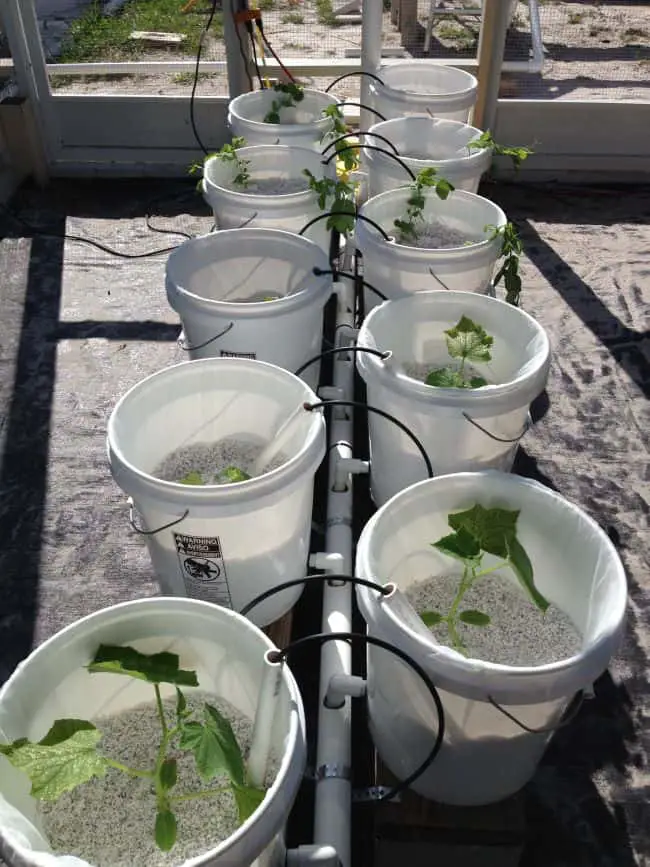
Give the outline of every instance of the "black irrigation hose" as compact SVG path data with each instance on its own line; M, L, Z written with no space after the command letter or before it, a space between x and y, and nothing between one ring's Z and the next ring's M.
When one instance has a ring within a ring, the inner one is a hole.
M345 100L344 102L338 103L338 107L342 108L346 106L357 107L370 112L380 119L380 120L384 122L388 119L378 111L372 107L358 102L351 101Z
M383 410L363 402L354 400L333 399L311 403L306 403L302 405L306 410L311 411L322 408L339 406L344 407L352 407L365 410L376 414L390 421L402 430L411 440L417 448L424 460L429 478L434 478L433 468L429 457L424 447L418 437L405 425L395 417Z
M335 278L339 276L348 278L352 280L357 281L374 293L384 301L388 300L387 296L359 275L339 270L332 270L328 271L320 269L317 265L313 269L313 273L317 276L332 274Z
M193 81L190 98L189 111L190 123L195 140L205 155L209 153L208 149L204 144L198 131L196 121L195 110L196 92L198 87L201 58L204 45L204 41L215 17L218 5L218 0L212 0L212 4L205 27L202 31L199 40L196 57Z
M361 136L370 135L382 141L391 147L397 156L399 156L399 152L393 142L383 135L367 131L355 131L352 133L345 134L331 142L325 147L321 153L324 156L330 148L334 146L341 141L347 140L352 136L356 137ZM352 146L362 149L364 145L360 144Z
M401 166L409 175L413 181L416 181L416 176L408 165L399 157L397 155L377 146L364 144L362 145L350 145L332 153L327 159L322 161L322 165L328 165L331 160L348 150L356 150L361 149L377 151L391 158Z
M336 84L345 79L354 76L366 76L378 82L384 87L384 83L376 74L365 71L354 71L342 75L338 77L333 81L328 86L325 90L326 93L330 91Z
M247 617L251 610L262 602L280 592L293 587L313 581L317 581L328 582L333 581L353 584L367 587L375 590L386 596L392 592L392 587L385 587L375 582L341 573L310 574L302 578L284 582L269 589L260 594L241 609L239 613L242 617Z
M396 656L417 674L425 685L434 703L438 720L437 734L431 750L424 760L414 771L384 794L378 801L390 801L411 787L432 765L439 753L444 741L445 727L444 709L435 684L421 665L409 655L392 644L370 635L342 632L344 633L323 633L306 636L289 643L284 649L268 653L269 662L284 662L291 652L313 642L317 642L321 645L334 641L359 641L382 649Z
M306 230L316 223L331 216L339 216L354 217L355 220L362 220L373 226L383 237L388 242L392 241L390 237L378 223L371 219L361 214L351 214L350 212L338 211L331 211L319 215L308 222L298 233L298 235L303 235Z
M392 355L392 351L382 351L370 348L355 346L350 346L346 347L337 347L326 350L308 360L295 371L293 375L300 376L306 368L325 357L342 353L366 353L374 355L384 360L388 358Z

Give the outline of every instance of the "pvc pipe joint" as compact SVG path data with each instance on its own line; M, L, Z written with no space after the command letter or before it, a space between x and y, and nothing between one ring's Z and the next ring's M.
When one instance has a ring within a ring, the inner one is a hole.
M286 867L340 867L340 861L335 849L331 846L327 845L302 845L294 849L288 850L286 854Z
M344 705L346 697L350 696L356 698L362 697L366 694L367 684L365 678L359 676L338 674L340 675L334 675L330 678L327 691L323 702L324 706L329 709L336 709L340 708Z
M344 556L337 552L325 553L327 552L317 552L309 556L309 565L315 569L340 574L344 572Z

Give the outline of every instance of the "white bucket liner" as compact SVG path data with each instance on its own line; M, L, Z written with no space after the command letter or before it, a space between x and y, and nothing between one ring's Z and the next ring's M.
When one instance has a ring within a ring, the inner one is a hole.
M544 330L533 317L503 301L475 294L440 290L424 292L376 307L365 320L358 335L358 346L393 352L387 361L369 353L357 353L357 367L366 384L368 404L395 416L420 439L431 461L435 475L488 469L511 470L519 440L527 428L529 404L545 389L550 365L550 342ZM371 490L375 503L382 506L390 497L412 484L428 477L422 456L410 438L388 420L370 412ZM444 331L457 324L463 314L481 326L494 338L491 362L476 365L476 371L491 383L479 389L438 388L412 378L404 371L404 364L430 364L432 370L456 362L448 354ZM513 442L497 441L470 422L468 417L497 438Z
M371 136L374 131L394 144L401 159L416 174L426 168L435 168L439 175L452 183L456 189L476 193L482 175L489 169L492 158L492 149L468 149L467 145L481 136L481 130L460 122L436 119L426 116L410 116L402 118L397 118L373 125L369 130L365 143L391 152L391 148L381 139ZM410 184L411 179L400 164L389 156L373 150L363 150L363 160L368 173L368 188L371 198L385 191Z
M439 65L425 60L393 63L380 66L377 74L384 84L370 79L369 88L371 106L387 119L417 114L422 114L438 118L467 122L477 97L477 78L461 69Z
M329 270L328 256L317 244L303 237L275 229L245 228L221 231L184 242L168 258L166 269L166 286L168 302L181 318L184 334L184 346L188 347L190 359L237 356L270 362L292 372L321 351L324 307L332 293L332 275L315 275L312 269ZM316 363L305 370L304 379L313 387L317 385L320 366ZM277 300L262 300L277 295Z
M242 187L233 186L234 179L239 171L234 161L225 161L215 156L205 161L202 188L204 197L212 209L218 229L233 229L243 227L264 227L298 233L314 218L322 213L317 201L317 194L308 187L309 181L303 171L308 170L318 179L325 177L326 169L318 152L304 147L262 146L238 148L237 154L240 159L247 162L252 184L256 181L301 181L304 189L295 192L266 194ZM320 221L306 231L305 237L315 241L329 254L330 235L325 226L325 221Z
M332 128L332 120L321 113L329 106L338 104L339 100L331 94L316 90L304 89L304 99L293 107L280 109L281 124L268 123L263 120L270 110L273 102L281 95L270 89L244 93L229 102L227 121L233 136L242 136L248 145L290 145L311 148L320 152Z
M199 598L239 610L259 594L283 582L304 577L309 549L314 475L325 453L325 423L321 413L302 410L303 402L316 402L318 398L300 379L274 365L241 359L209 359L186 362L163 370L142 381L125 394L116 405L108 422L108 452L113 479L132 499L146 531L174 525L145 536L153 565L164 594ZM247 481L225 485L189 485L161 480L152 474L164 458L180 448L199 443L215 443L228 437L264 446L274 440L290 417L296 420L286 426L286 444L280 449L291 458L277 469ZM252 621L264 627L286 613L298 600L302 587L282 591L254 608Z
M387 597L363 587L356 587L357 599L370 634L394 644L422 665L439 689L445 713L445 741L435 763L412 787L424 797L455 805L476 805L498 801L518 791L532 776L553 732L528 733L489 702L491 698L529 728L555 728L574 694L589 687L603 673L617 649L623 630L627 588L623 566L609 538L589 516L554 492L533 481L493 471L443 476L414 485L390 500L367 524L358 544L355 575L381 583L393 583L398 590ZM434 549L431 543L449 532L447 515L476 505L520 510L516 535L531 558L537 589L571 618L583 637L581 651L573 657L537 667L513 667L467 658L447 647L438 645L417 616L407 617L403 593L410 584L453 569L462 575L462 566ZM435 716L428 693L409 669L391 655L372 647L368 648L368 700L372 736L384 763L401 780L428 755L436 735Z
M152 698L151 684L110 674L91 674L85 670L100 644L128 644L147 654L165 650L179 655L182 668L196 670L201 690L214 692L255 722L262 686L270 666L264 655L274 647L268 638L246 619L230 611L195 600L154 598L120 604L100 611L74 623L41 645L19 666L0 692L0 738L9 742L24 736L34 741L42 738L57 718L93 719L126 710ZM271 727L271 748L281 761L279 771L261 806L231 837L201 857L191 860L191 865L269 867L284 862L283 829L302 778L306 757L305 725L301 694L287 665L278 670L278 700L267 725ZM55 856L39 828L38 803L30 795L28 778L0 755L0 851L10 867L87 867L87 862L72 856ZM163 696L175 694L172 686L160 685Z
M502 244L500 236L490 240L491 230L485 227L492 226L500 228L507 223L507 217L501 208L486 198L464 191L453 191L446 200L441 200L432 188L424 189L425 203L423 214L425 220L442 222L450 228L484 240L457 247L435 249L418 248L387 241L375 227L361 219L356 222L356 247L363 254L364 278L391 299L425 290L445 288L453 290L485 294L491 290L491 281ZM360 215L370 218L381 226L388 236L395 237L394 219L403 217L411 193L409 187L387 191L370 199L360 208ZM377 295L365 292L367 311L378 303ZM444 288L436 281L435 277L442 281Z

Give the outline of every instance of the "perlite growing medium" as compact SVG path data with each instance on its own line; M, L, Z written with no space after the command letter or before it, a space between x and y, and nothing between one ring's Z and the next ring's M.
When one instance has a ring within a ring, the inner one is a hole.
M253 478L256 461L266 444L253 443L233 438L225 438L215 443L199 443L179 448L167 456L153 471L153 475L164 481L180 482L189 477L196 479L193 484L205 484L220 485L229 483L222 475L230 468L237 468ZM280 453L272 458L257 475L263 475L283 465L288 459L286 454Z
M402 363L402 370L407 376L420 382L424 382L429 373L445 367L456 370L460 369L460 365L448 358L444 363L428 363L406 362ZM475 366L465 361L464 372L467 379L474 377L482 377L487 380L488 384L492 384L489 376L486 371L486 365Z
M65 794L56 803L40 802L44 830L56 855L74 855L97 867L174 867L213 848L233 834L239 826L238 813L233 797L228 791L203 799L174 803L173 807L178 823L177 842L168 854L157 848L154 839L156 804L150 780L133 778L117 770L108 769L105 777L92 780ZM162 729L153 700L122 713L93 720L103 736L98 748L101 753L134 768L153 768ZM223 700L203 692L185 692L188 709L200 712L205 701L213 705L230 721L245 760L249 752L252 734L252 721ZM178 759L178 780L172 794L179 795L208 788L196 772L194 755L191 751L176 750L173 754ZM173 698L163 702L166 718L173 724L177 699ZM271 785L278 769L277 761L270 759L266 787ZM209 784L209 788L217 787L228 779L218 777Z
M440 221L435 220L416 225L417 238L399 239L400 244L413 247L431 249L442 249L462 247L479 243L483 241L485 237L477 237L453 228Z
M470 626L459 621L457 629L469 657L511 666L534 666L547 664L571 657L581 650L582 639L571 619L553 604L544 615L512 580L496 574L478 580L462 599L461 610L475 609L489 615L491 622L487 627ZM446 616L458 591L459 575L435 576L410 586L405 592L411 604L419 614L428 611L436 611ZM438 643L449 646L450 641L446 625L442 623L434 625L430 630Z
M243 187L233 184L229 185L229 189L239 192L256 195L265 196L287 195L302 192L306 192L309 188L308 182L303 178L281 178L277 177L256 179L252 177L247 186Z

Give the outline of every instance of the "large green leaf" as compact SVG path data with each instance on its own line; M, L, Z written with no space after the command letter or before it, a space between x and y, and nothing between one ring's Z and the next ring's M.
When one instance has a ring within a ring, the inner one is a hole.
M102 735L91 723L81 720L65 719L56 721L50 730L40 742L33 743L24 738L11 744L0 746L0 752L6 756L13 766L25 773L32 782L31 793L34 798L46 801L56 801L65 792L71 790L95 777L105 776L107 764L104 758L97 754L97 745Z
M199 775L205 780L210 780L225 770L233 783L244 785L245 772L242 754L229 721L213 706L206 704L204 708L205 723L191 721L183 724L179 744L181 749L193 751Z
M195 671L182 670L179 667L179 655L167 652L163 652L150 655L143 654L131 647L124 646L101 645L98 650L92 662L87 667L91 673L104 672L125 675L155 684L166 683L183 686L198 686L198 680Z
M424 380L426 385L441 388L468 388L470 385L459 371L448 367L435 369L429 372Z
M526 551L516 537L508 539L509 558L510 565L523 588L541 611L544 612L548 609L550 603L539 591L535 585L533 569L532 565Z
M452 328L445 331L447 347L449 354L452 358L460 358L472 362L488 362L492 358L490 350L495 339L488 334L482 326L474 322L466 316L462 316L458 323Z
M431 544L445 554L459 560L464 563L477 561L481 555L481 546L475 537L469 532L462 527L456 532L446 536Z
M245 822L255 811L260 805L264 799L266 792L265 790L232 783L232 791L234 796L238 811L240 823Z

